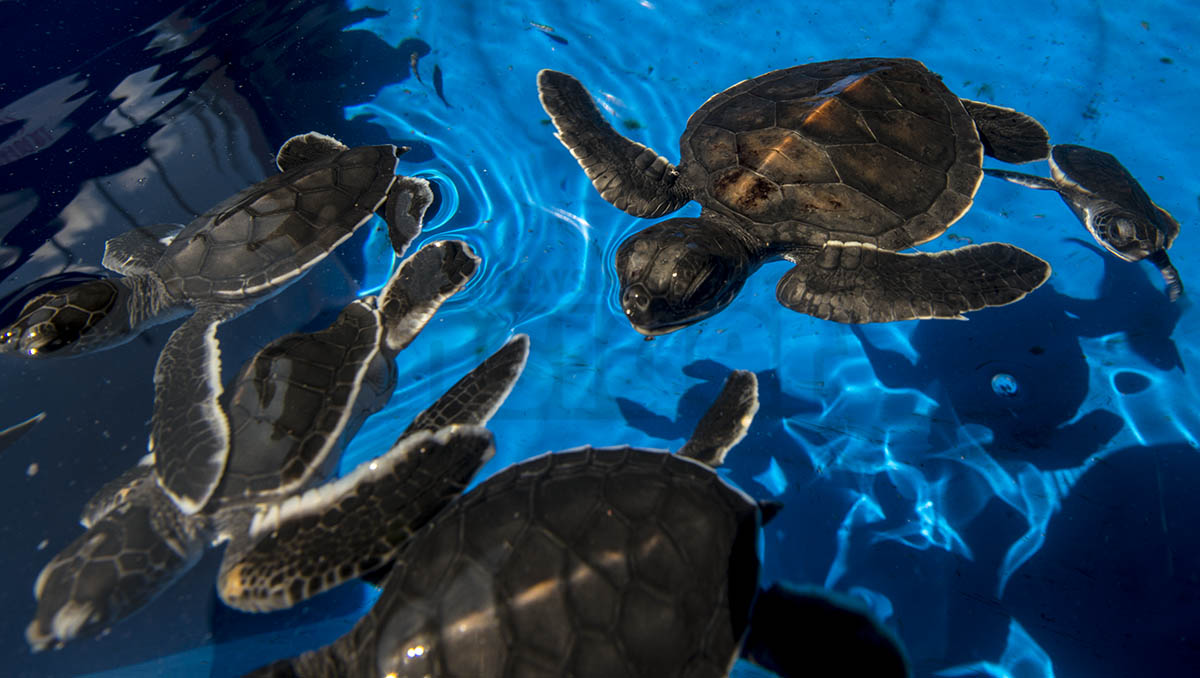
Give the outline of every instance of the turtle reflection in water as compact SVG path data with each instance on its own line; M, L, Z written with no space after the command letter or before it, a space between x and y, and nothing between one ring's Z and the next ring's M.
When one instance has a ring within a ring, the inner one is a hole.
M713 470L746 431L758 406L754 373L735 371L687 443L675 454L629 447L581 448L539 456L507 468L449 505L402 547L377 603L350 632L327 647L258 669L254 677L451 678L583 677L712 678L727 676L738 654L783 676L859 675L880 677L907 676L907 662L895 638L859 607L830 592L780 585L758 590L760 525L778 510L778 505L761 504L724 482ZM464 445L487 433L471 426L447 433L451 450L462 435Z
M1010 244L986 243L935 253L897 253L937 237L969 209L981 178L983 153L1010 163L1043 159L1049 151L1048 134L1035 119L1010 109L958 98L920 62L908 59L872 58L820 62L774 71L746 81L713 96L691 116L680 139L681 161L677 167L650 149L619 134L603 117L580 82L566 74L544 69L538 77L540 99L564 145L570 150L603 198L633 216L652 218L671 213L694 199L704 207L698 218L675 218L652 225L626 240L615 255L623 311L636 330L650 336L670 332L717 314L736 297L748 276L765 262L781 258L796 264L777 284L778 302L795 311L843 323L883 322L919 318L960 318L963 312L1015 302L1043 283L1051 273L1047 262Z
M231 438L217 492L198 514L184 515L156 483L150 458L103 487L85 508L81 521L88 529L45 566L33 587L39 608L25 635L35 650L100 632L142 607L196 563L207 544L228 541L219 573L219 595L228 604L249 611L281 609L386 564L409 532L409 522L421 523L459 493L490 453L489 444L458 444L447 450L445 436L435 432L453 423L483 425L502 403L524 366L528 343L519 334L417 417L386 455L363 464L343 478L322 484L338 465L342 450L366 417L388 402L396 384L395 356L417 335L445 300L458 291L476 270L478 260L461 241L428 244L404 262L378 296L359 299L347 306L332 325L317 333L288 335L263 348L236 377L227 406ZM420 507L399 503L400 493L374 493L375 486L399 484L423 493ZM295 552L319 547L321 558L299 559ZM323 541L327 527L340 524L339 540Z
M1124 166L1111 154L1080 145L1062 144L1053 146L1049 159L1052 179L1003 170L985 169L987 174L1030 188L1057 192L1100 245L1122 260L1134 262L1146 259L1158 268L1167 286L1167 296L1175 302L1184 291L1177 271L1166 253L1180 232L1180 225L1171 214L1153 202L1140 184Z
M420 231L424 214L432 200L432 191L423 179L395 176L398 149L390 144L349 149L331 137L311 133L294 137L282 146L275 161L283 172L250 187L220 203L184 227L168 224L136 229L106 242L103 265L124 276L91 281L35 297L25 306L15 324L0 331L0 352L35 358L78 354L123 343L145 328L195 311L167 340L155 369L155 414L151 423L151 445L158 450L155 463L158 482L187 515L206 505L222 472L220 451L228 445L229 431L218 414L221 385L208 366L220 363L216 327L294 282L381 210L387 222L393 248L399 256Z

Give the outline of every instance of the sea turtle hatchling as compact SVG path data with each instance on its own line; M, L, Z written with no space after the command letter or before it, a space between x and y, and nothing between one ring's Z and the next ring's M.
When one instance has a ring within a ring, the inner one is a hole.
M433 194L424 179L395 176L398 149L390 144L350 148L318 132L295 136L282 146L276 158L281 173L249 187L207 211L185 227L168 224L136 229L106 242L103 266L124 276L86 282L32 298L13 325L0 332L0 351L28 357L71 355L123 343L147 327L195 311L167 340L155 369L155 410L150 441L161 485L186 514L194 513L207 503L220 475L229 434L218 407L221 385L212 367L220 363L216 327L291 284L361 227L378 210L383 210L394 250L401 255L418 233ZM180 405L186 399L191 411Z
M779 506L759 503L722 480L713 470L746 431L758 406L754 373L735 371L687 443L675 454L631 447L581 448L543 455L508 467L449 505L402 547L377 603L353 629L329 646L269 665L248 675L257 677L430 678L509 678L534 675L610 678L726 677L739 654L783 676L858 675L886 678L907 675L907 663L897 641L865 612L828 592L778 585L759 591L758 528ZM450 449L461 434L470 443L479 428L445 432Z
M545 69L538 74L539 95L562 143L571 151L602 197L631 215L650 218L665 215L696 199L703 209L699 217L676 218L654 224L627 239L616 252L621 307L636 330L647 335L665 334L714 315L734 300L748 276L766 261L784 259L796 265L777 284L777 300L795 311L847 324L922 318L958 318L966 311L1015 302L1043 283L1051 273L1048 263L1013 245L989 242L936 253L898 253L937 237L969 209L980 181L983 153L1011 163L1043 159L1049 151L1047 132L1035 119L1013 110L957 97L925 65L912 59L868 58L812 63L770 72L717 93L690 117L680 140L681 160L677 167L652 150L619 134L603 117L582 84L567 74Z
M151 460L146 460L101 489L85 507L81 521L88 530L56 555L38 576L34 589L39 607L25 634L35 650L96 634L142 607L195 564L207 545L228 541L219 573L218 592L226 604L252 611L280 609L386 564L406 534L407 521L421 522L456 495L491 452L488 444L458 446L447 452L430 432L454 423L485 424L504 400L524 366L529 342L519 334L418 416L386 455L365 463L341 479L323 482L336 468L343 449L367 415L380 409L390 398L396 384L395 354L411 341L446 298L456 293L472 274L478 262L462 242L448 241L427 245L404 262L379 296L352 301L329 327L316 333L288 335L268 345L246 364L234 382L227 406L231 432L229 459L214 497L195 515L184 515L156 484ZM415 508L391 500L374 504L359 497L384 476L422 493L424 504ZM293 542L336 523L341 529L339 541L325 544L320 559L291 558ZM315 526L309 518L318 513L325 522Z
M1147 259L1157 267L1166 283L1168 299L1175 302L1183 292L1183 285L1166 252L1180 232L1180 225L1171 214L1153 202L1140 184L1124 166L1111 154L1080 145L1061 144L1053 146L1049 158L1051 179L1016 172L987 168L984 173L1030 188L1057 192L1100 245L1122 260L1133 262Z

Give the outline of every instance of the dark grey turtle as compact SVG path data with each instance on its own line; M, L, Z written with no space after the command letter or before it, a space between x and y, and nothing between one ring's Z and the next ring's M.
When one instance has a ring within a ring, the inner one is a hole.
M197 562L207 544L228 541L220 570L219 593L228 604L250 611L284 608L388 562L404 536L408 521L424 522L432 511L454 498L491 452L489 445L458 446L447 452L429 432L453 423L484 424L502 403L522 369L529 345L521 334L475 369L416 419L384 457L363 464L345 477L325 483L364 418L387 403L396 384L395 356L420 331L440 305L469 279L479 262L463 243L448 241L428 245L406 260L379 296L355 300L326 330L286 336L263 348L239 373L227 403L231 431L229 460L213 498L196 515L183 514L156 482L151 458L106 485L85 507L81 521L88 529L42 569L34 588L39 608L25 635L35 650L99 632L139 609ZM286 555L292 541L307 539L311 515L320 514L333 525L330 506L338 506L346 537L355 536L354 525L370 525L372 541L363 545L348 538L324 549L323 558L300 562ZM426 504L414 509L399 503L345 505L345 497L363 491L383 475L424 489ZM270 558L283 559L268 571L261 564ZM354 548L338 550L347 540Z
M986 173L1030 188L1056 191L1099 244L1122 260L1134 262L1146 259L1157 266L1166 283L1169 300L1174 301L1183 293L1183 285L1166 252L1180 232L1180 225L1168 212L1154 203L1140 184L1122 164L1111 154L1080 145L1061 144L1053 146L1049 159L1052 179L997 169L984 169Z
M167 224L137 229L106 242L104 266L125 276L87 282L36 297L25 306L15 324L0 332L0 351L28 357L71 355L124 343L146 327L195 311L168 339L155 370L155 416L151 422L150 450L163 449L155 455L158 481L185 513L195 513L208 501L222 470L230 432L217 402L220 394L217 327L292 283L368 221L376 210L383 210L395 251L400 255L420 232L423 215L432 200L432 191L423 179L395 176L398 149L390 144L349 149L331 137L313 133L292 137L280 150L276 161L283 172L237 193L183 227Z
M754 373L735 371L687 444L677 453L628 447L580 448L541 456L510 466L449 505L403 547L375 606L349 633L327 647L249 673L256 677L512 678L519 676L706 678L726 677L739 654L785 676L836 675L907 676L906 660L895 638L868 615L834 594L779 585L759 591L757 551L760 525L778 510L778 505L761 504L723 481L712 469L745 433L758 406ZM450 446L469 443L487 432L470 427L447 433Z
M988 243L934 253L897 253L937 237L969 209L980 181L983 153L1011 163L1045 158L1049 148L1047 131L1031 117L1006 108L958 98L922 63L909 59L870 58L820 62L774 71L738 84L712 97L691 116L680 140L681 162L677 167L652 150L619 134L602 116L581 83L569 75L544 69L538 76L539 95L562 143L570 150L603 198L635 217L660 217L695 199L704 207L698 218L676 218L650 226L623 242L616 255L622 308L635 329L649 336L669 332L712 316L732 302L749 275L765 262L781 258L796 264L777 285L777 297L788 309L847 324L922 318L960 318L962 312L1015 302L1044 282L1051 271L1046 262L1010 244Z

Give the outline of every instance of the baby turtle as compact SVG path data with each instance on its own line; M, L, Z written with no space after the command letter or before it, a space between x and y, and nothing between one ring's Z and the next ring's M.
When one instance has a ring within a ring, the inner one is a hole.
M1047 131L1034 119L1011 109L958 98L926 66L912 59L868 58L814 63L775 71L747 80L713 96L691 116L680 139L681 161L678 168L652 150L619 134L603 117L582 84L569 75L545 69L538 74L539 95L562 143L570 150L603 198L635 217L660 217L696 199L703 208L699 217L676 218L652 225L624 241L616 255L622 308L635 329L646 335L665 334L712 316L732 302L749 275L767 261L784 259L796 265L777 284L777 300L795 311L847 324L924 318L958 318L966 311L1015 302L1044 282L1051 272L1048 263L1010 244L987 243L934 253L897 253L937 237L969 209L980 181L983 153L1011 163L1043 159L1049 151Z
M30 357L70 355L123 343L148 326L195 311L167 340L155 369L155 415L151 422L150 450L155 453L158 481L185 513L194 513L207 503L221 473L230 432L217 403L220 393L217 327L292 283L362 226L376 210L383 209L395 251L400 255L420 232L423 215L432 200L432 191L423 179L395 176L398 149L390 144L349 149L331 137L310 133L292 138L281 147L276 162L283 172L234 195L185 226L165 225L137 229L106 242L104 266L125 276L87 282L36 297L25 306L18 321L0 334L0 351Z
M267 346L246 364L235 381L227 406L231 432L229 460L213 498L195 515L184 515L157 484L150 458L104 487L86 506L81 521L88 530L45 566L34 587L39 608L26 636L34 650L99 632L139 609L194 565L208 544L229 541L220 570L219 591L224 601L240 609L265 610L283 608L386 563L403 537L407 521L425 522L429 512L454 498L491 451L483 444L430 454L440 444L427 433L453 423L484 424L504 400L524 365L528 342L521 334L473 371L415 420L385 457L365 463L345 477L323 484L365 417L383 407L396 384L395 356L423 327L440 305L469 279L478 262L463 243L450 241L428 245L406 260L379 296L352 301L331 326L317 333L288 335ZM397 503L345 502L345 496L365 492L385 474L426 491L429 504L416 511ZM344 539L326 546L320 559L301 561L286 555L293 541L343 520ZM355 542L355 525L371 525L371 544ZM283 558L285 565L263 572L258 563L264 558ZM314 526L308 517L318 514L328 522Z
M1146 259L1157 266L1166 283L1168 299L1175 302L1183 292L1183 285L1166 252L1180 232L1180 225L1168 212L1154 203L1140 184L1112 154L1079 145L1061 144L1053 146L1049 159L1052 179L997 169L985 169L985 173L1034 189L1056 191L1099 244L1122 260L1134 262Z
M832 675L821 670L837 666L837 675L905 676L907 663L895 638L864 612L829 594L779 585L759 591L759 527L779 506L759 503L721 479L712 469L745 433L758 406L754 373L735 371L689 441L675 454L631 447L581 448L543 455L508 467L448 506L403 546L376 605L351 631L327 647L277 662L248 675L260 677L495 678L518 676L675 677L709 678L726 677L739 654L785 676ZM477 427L443 431L452 448L460 435L481 435Z

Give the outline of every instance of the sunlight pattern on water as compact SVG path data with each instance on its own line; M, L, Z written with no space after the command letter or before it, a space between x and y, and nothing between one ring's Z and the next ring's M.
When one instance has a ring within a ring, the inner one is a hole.
M1002 597L1014 574L1040 552L1055 517L1087 471L1116 449L1181 441L1195 447L1200 414L1180 404L1197 400L1195 381L1182 379L1182 364L1196 357L1184 346L1177 361L1166 348L1176 324L1195 328L1194 316L1161 305L1151 270L1112 262L1071 236L1084 236L1057 198L984 182L974 209L926 252L967 243L1006 240L1046 257L1056 268L1049 285L1004 313L974 314L968 323L900 323L857 330L783 312L774 301L774 283L787 265L767 264L726 312L687 330L646 341L626 326L617 305L612 261L620 242L650 222L629 218L599 199L546 123L533 84L536 70L547 66L576 74L621 131L672 159L688 116L709 95L751 75L809 60L874 53L916 55L965 96L988 99L1038 115L1059 140L1104 145L1127 161L1138 176L1181 158L1176 148L1152 158L1121 142L1109 119L1079 118L1065 114L1102 100L1114 116L1127 103L1095 98L1107 49L1085 35L1056 35L1060 43L1035 47L1066 59L1085 55L1084 67L1068 82L1047 79L1002 60L962 54L960 36L989 23L1013 46L1029 45L1021 26L1004 20L1003 11L981 10L970 18L947 11L937 2L898 8L739 6L736 12L632 2L565 9L521 4L498 6L469 2L397 13L362 25L394 44L415 34L436 46L421 64L439 64L445 74L446 106L430 88L409 82L403 92L387 91L347 115L371 115L399 138L418 138L436 149L433 171L442 172L462 197L458 212L433 237L464 237L484 256L484 270L440 316L428 342L415 344L401 359L403 364L453 366L402 386L383 418L414 411L469 365L455 347L499 344L508 329L530 332L534 357L515 395L522 404L500 411L497 456L484 473L543 450L586 443L676 447L690 430L679 396L697 385L682 371L700 361L775 373L781 396L811 409L763 409L755 429L780 432L769 449L754 450L752 437L731 456L732 478L788 502L813 484L839 488L843 506L827 537L835 550L823 568L825 585L878 593L877 610L892 610L893 592L859 585L888 543L969 563L995 551L971 531L979 516L1000 507L1014 515L1021 528L1000 538L999 556L987 555L995 596ZM989 675L1053 675L1050 659L1014 617L1000 663L952 669ZM346 463L377 452L383 436L372 420L355 442ZM646 408L654 425L628 418L612 404L618 395ZM1183 176L1162 177L1154 193L1187 195ZM1085 9L1063 7L1063 22L1112 21ZM873 12L881 23L848 35L844 28ZM730 49L732 37L758 31L753 49ZM803 26L803 41L763 26ZM1186 224L1197 207L1185 201L1175 207ZM559 41L530 25L551 25ZM1137 290L1133 304L1118 299Z

